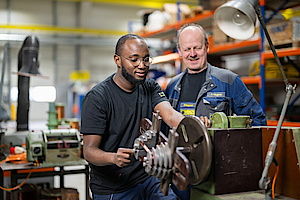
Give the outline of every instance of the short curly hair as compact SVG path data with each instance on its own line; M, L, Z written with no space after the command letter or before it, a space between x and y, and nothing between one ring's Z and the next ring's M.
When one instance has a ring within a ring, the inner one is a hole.
M133 34L128 34L121 36L117 42L115 50L115 54L117 55L121 55L123 50L124 50L124 45L127 40L134 39L139 39L145 41L144 38L141 37L137 35Z

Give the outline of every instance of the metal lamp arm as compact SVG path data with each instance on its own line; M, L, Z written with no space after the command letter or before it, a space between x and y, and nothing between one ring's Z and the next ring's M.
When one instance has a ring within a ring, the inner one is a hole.
M265 164L264 169L262 173L261 179L259 181L259 187L262 189L267 189L269 181L269 178L267 178L269 168L272 163L274 156L277 144L277 141L282 125L287 109L290 100L292 95L295 91L296 87L296 84L294 87L289 83L287 78L285 74L274 46L271 39L260 11L260 7L258 4L254 7L257 15L262 27L273 54L276 62L282 75L286 88L286 95L284 103L281 112L277 127L272 141L269 145L265 160Z
M268 29L267 31L266 25L261 14L260 9L260 7L257 3L257 6L254 6L255 10L256 13L260 22L261 26L263 29L267 40L270 46L272 52L274 56L276 63L278 66L283 78L283 80L286 86L286 89L288 89L289 82L288 81L287 76L286 76L281 63L280 61L277 53L274 46L269 34Z
M287 90L287 92L283 106L275 133L273 137L272 141L269 145L269 147L266 155L265 162L264 170L263 170L261 178L259 181L259 185L260 189L267 189L267 186L269 182L269 180L267 177L269 168L272 163L274 156L277 144L277 140L280 133L281 128L286 112L287 108L293 92L295 88L290 84L289 83Z

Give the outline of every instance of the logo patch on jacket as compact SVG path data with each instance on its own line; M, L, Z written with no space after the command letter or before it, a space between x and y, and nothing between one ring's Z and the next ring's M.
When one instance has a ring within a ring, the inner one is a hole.
M225 97L225 92L208 92L207 95L207 97Z
M181 102L180 105L179 109L180 113L184 115L184 116L191 115L195 115L195 109L196 103L194 102Z

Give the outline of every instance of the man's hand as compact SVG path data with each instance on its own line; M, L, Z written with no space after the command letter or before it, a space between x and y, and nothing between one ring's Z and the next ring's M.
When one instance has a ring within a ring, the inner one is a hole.
M211 123L207 116L203 117L204 116L201 116L199 117L202 122L204 123L207 128L209 128L211 125Z
M130 157L134 152L134 150L133 149L123 148L119 148L116 154L115 154L113 163L120 167L122 167L127 166L130 162Z

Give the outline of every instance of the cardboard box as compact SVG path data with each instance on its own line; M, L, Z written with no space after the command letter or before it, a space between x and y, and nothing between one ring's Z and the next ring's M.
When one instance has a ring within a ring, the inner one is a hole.
M171 17L169 24L173 24L190 17L191 14L192 16L192 11L190 7L186 4L179 4L179 7L177 4L171 3L165 3L163 6L163 10L169 13ZM180 13L177 12L180 11Z
M229 0L199 0L199 5L203 6L203 9L206 10L214 10L218 7L227 2Z
M266 27L268 31L272 41L274 45L279 45L291 43L293 46L297 45L297 47L300 40L300 17L296 17L298 18L293 18L289 20L271 24L267 25ZM268 46L268 42L269 41L265 40L267 46Z

